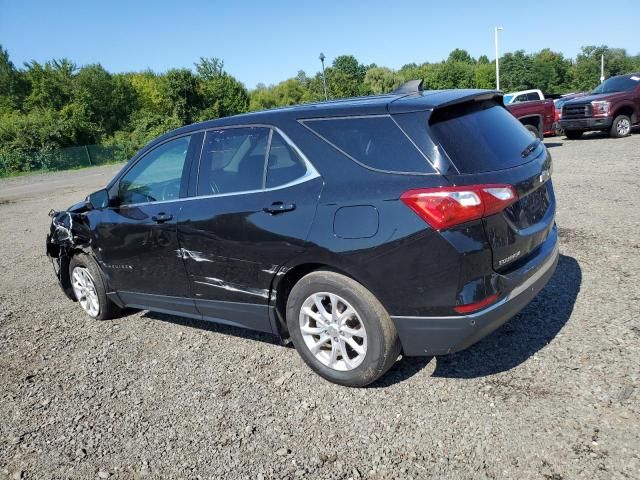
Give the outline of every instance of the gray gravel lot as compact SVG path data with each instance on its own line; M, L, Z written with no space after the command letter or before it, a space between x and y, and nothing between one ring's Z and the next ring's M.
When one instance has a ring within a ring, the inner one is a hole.
M117 166L0 180L0 477L15 478L375 478L640 479L640 134L618 140L591 135L577 142L558 137L545 141L553 154L562 257L553 280L523 312L499 330L465 352L442 358L402 358L382 380L368 389L347 389L328 383L309 371L294 351L269 336L147 312L136 312L114 321L94 322L61 293L43 250L50 208L63 209L107 182Z

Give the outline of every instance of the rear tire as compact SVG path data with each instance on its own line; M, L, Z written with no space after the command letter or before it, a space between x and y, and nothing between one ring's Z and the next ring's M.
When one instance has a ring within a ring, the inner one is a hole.
M625 137L629 135L631 131L631 121L629 117L625 115L617 115L612 123L611 128L609 132L610 136L614 138L620 138Z
M583 130L565 130L565 135L568 139L575 140L580 139L582 136L584 132Z
M331 382L350 387L363 387L373 382L387 372L397 359L401 350L401 345L394 325L385 309L371 292L355 280L334 272L322 270L309 273L295 284L288 297L286 314L288 330L295 348L308 366L318 374Z
M72 257L69 266L69 276L74 295L86 314L95 319L100 320L104 320L116 317L120 315L121 309L109 299L107 295L106 282L99 267L94 259L89 255L82 253L78 253Z
M543 135L541 133L538 128L533 125L525 125L525 127L534 137L535 138L542 140L543 139Z

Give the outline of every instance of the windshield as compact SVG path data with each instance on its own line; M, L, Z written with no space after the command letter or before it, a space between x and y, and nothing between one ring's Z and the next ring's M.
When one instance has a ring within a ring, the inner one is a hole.
M511 101L513 97L513 95L505 95L503 98L504 104L509 104Z
M629 77L613 77L608 79L595 88L592 93L595 94L612 93L617 92L632 91L636 86L640 85L640 76L633 75Z

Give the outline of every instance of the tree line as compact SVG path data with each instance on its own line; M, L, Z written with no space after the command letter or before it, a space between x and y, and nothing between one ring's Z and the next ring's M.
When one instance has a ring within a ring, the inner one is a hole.
M128 157L150 140L166 131L189 123L252 111L321 100L324 96L322 72L309 76L304 71L275 85L260 84L251 91L225 70L223 60L216 58L201 58L192 69L172 69L160 74L149 70L140 72L110 73L99 64L79 66L68 59L56 59L41 63L32 60L18 68L13 64L6 49L0 46L0 154L25 153L89 144L117 145L123 147L123 156ZM474 59L466 50L454 49L444 61L437 63L410 63L397 70L373 64L364 66L352 55L339 55L325 71L329 98L338 98L389 92L406 81L421 78L425 89L468 88L495 88L495 65L486 55ZM538 88L550 94L590 90L599 83L601 54L605 56L605 76L640 71L640 55L630 56L624 49L587 46L573 60L547 48L533 54L519 50L500 57L500 84L505 91Z

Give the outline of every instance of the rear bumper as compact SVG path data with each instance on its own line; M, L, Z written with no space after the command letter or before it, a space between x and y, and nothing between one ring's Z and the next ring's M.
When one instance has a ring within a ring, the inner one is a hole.
M608 117L602 118L596 118L574 119L560 120L560 127L565 130L602 130L610 128L612 124L612 118Z
M467 315L457 316L425 317L391 316L402 344L404 355L409 356L439 355L456 352L467 348L492 332L514 316L528 304L547 283L555 271L559 256L557 230L554 228L538 255L522 267L505 278L506 282L517 282L515 286L498 302L483 310Z

